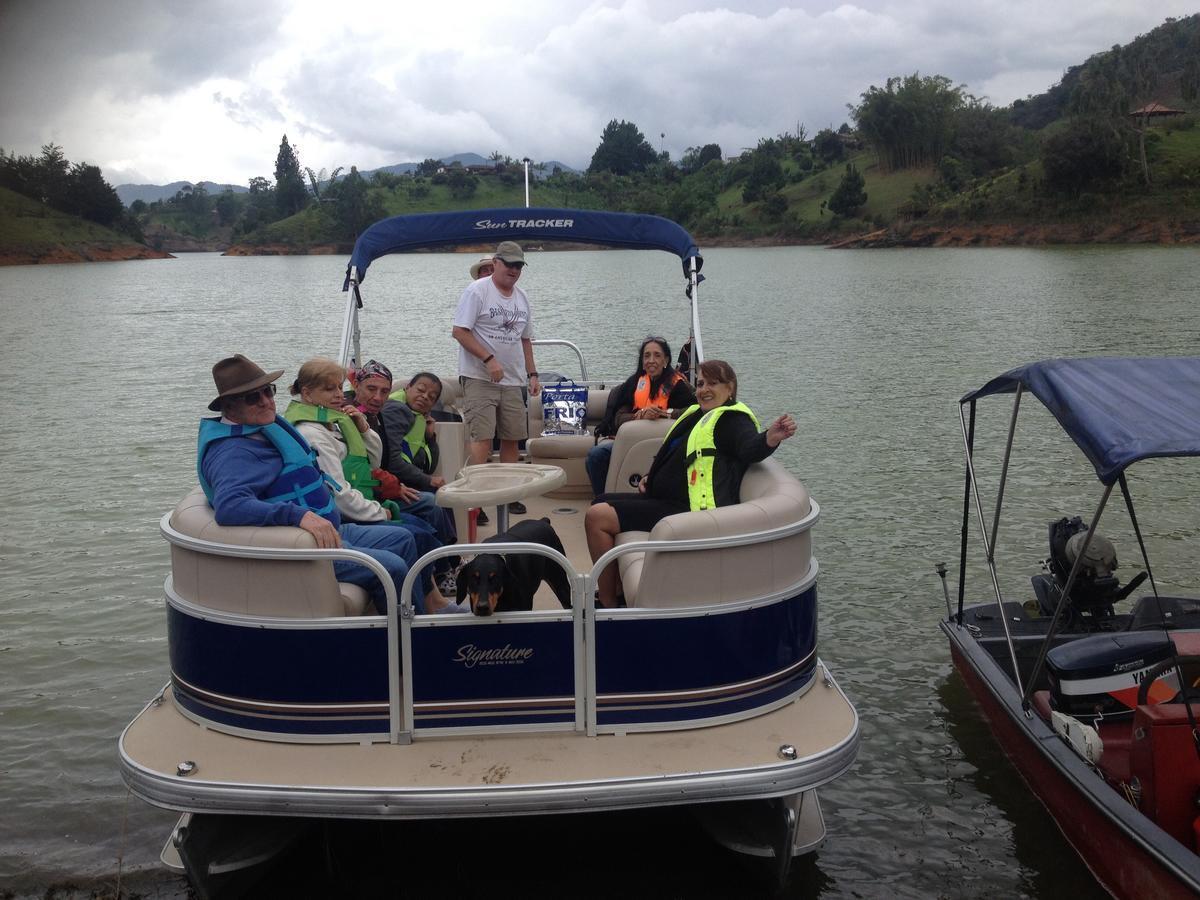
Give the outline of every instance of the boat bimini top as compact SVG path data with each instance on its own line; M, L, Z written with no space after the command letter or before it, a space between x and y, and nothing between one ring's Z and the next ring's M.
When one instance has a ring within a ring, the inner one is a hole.
M1014 673L1026 707L1063 613L1114 486L1120 487L1155 599L1159 596L1125 474L1127 468L1137 461L1151 458L1200 456L1200 357L1093 357L1046 360L1015 368L961 398L960 413L967 467L961 537L958 606L957 622L962 623L969 519L972 493L997 603L1004 608L996 572L995 549L1003 499L1021 397L1026 389L1044 404L1094 467L1104 491L1060 595L1030 678L1022 685L1006 615L1001 615ZM992 394L1015 393L993 518L990 533L980 501L973 458L976 400Z
M353 280L361 284L371 263L381 256L404 251L478 243L493 244L505 240L528 241L553 241L596 244L628 249L662 250L680 256L686 277L693 268L698 272L703 264L699 249L685 229L673 221L652 215L535 207L487 209L396 216L378 221L361 234L356 242L348 266L344 291Z
M491 247L504 240L593 244L626 249L666 251L680 257L686 284L685 293L691 304L692 365L704 358L699 322L697 287L704 277L699 274L704 262L698 247L685 229L671 220L652 215L541 207L518 207L393 216L374 223L358 237L348 264L342 290L352 292L346 306L339 361L343 366L358 362L361 354L357 311L363 306L360 287L372 262L382 256L414 250L481 244Z
M961 404L973 404L976 399L993 394L1028 390L1041 401L1088 458L1102 483L1112 485L1129 465L1146 458L1200 455L1200 357L1098 357L1046 360L1015 368L962 397Z

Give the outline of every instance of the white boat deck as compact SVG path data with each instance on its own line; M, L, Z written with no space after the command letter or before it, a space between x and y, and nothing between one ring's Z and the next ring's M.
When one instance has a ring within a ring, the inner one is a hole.
M611 808L783 795L818 786L842 773L854 759L858 726L856 711L834 683L819 676L810 690L798 699L762 716L707 728L591 737L574 732L417 739L411 744L301 744L253 740L210 730L183 716L174 706L169 688L160 704L150 704L131 724L121 740L123 763L144 798L178 809L395 818ZM795 760L782 759L779 748L788 743L796 749ZM185 760L196 765L191 775L179 776L176 769Z

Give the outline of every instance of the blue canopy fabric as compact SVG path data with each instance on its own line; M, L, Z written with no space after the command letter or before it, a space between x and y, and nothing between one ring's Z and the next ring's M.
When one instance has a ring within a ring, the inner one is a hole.
M698 248L686 230L668 219L647 215L538 207L529 208L489 209L396 216L379 221L362 233L356 242L348 267L343 291L348 289L351 269L356 270L359 283L363 282L369 265L380 256L408 250L475 243L494 245L505 240L528 241L560 241L601 244L634 249L658 249L681 257L686 274L689 257L697 257L697 269L702 264Z
M1102 484L1113 484L1125 469L1138 460L1156 457L1200 456L1200 357L1094 357L1075 359L1055 359L1032 363L1009 371L961 398L964 404L985 396L1016 391L1018 384L1039 398L1093 465Z

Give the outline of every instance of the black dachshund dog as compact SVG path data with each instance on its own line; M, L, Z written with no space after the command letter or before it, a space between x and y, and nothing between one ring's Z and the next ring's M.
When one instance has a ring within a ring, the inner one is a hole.
M469 596L471 612L478 616L489 616L494 612L532 610L534 596L544 579L549 584L563 608L571 607L570 585L567 576L559 564L542 555L514 553L505 554L481 553L462 567L457 576L457 599L460 604ZM485 539L482 543L501 542L539 543L563 553L563 545L547 517L536 520L524 520L515 524L507 531Z

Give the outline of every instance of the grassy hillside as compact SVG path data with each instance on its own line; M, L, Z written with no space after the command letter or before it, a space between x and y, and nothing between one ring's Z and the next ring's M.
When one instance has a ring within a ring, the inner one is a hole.
M27 247L95 242L130 243L130 239L126 236L83 219L56 211L45 205L0 186L0 247L7 248L16 246Z
M1041 164L1034 162L976 180L963 192L931 208L923 218L930 222L1059 222L1083 224L1124 219L1133 222L1200 222L1200 129L1192 116L1148 129L1146 147L1151 184L1146 187L1139 164L1121 180L1096 186L1075 196L1048 193L1044 184Z
M0 264L28 264L46 262L90 261L165 257L166 254L156 252L122 234L83 219L62 213L0 186Z

